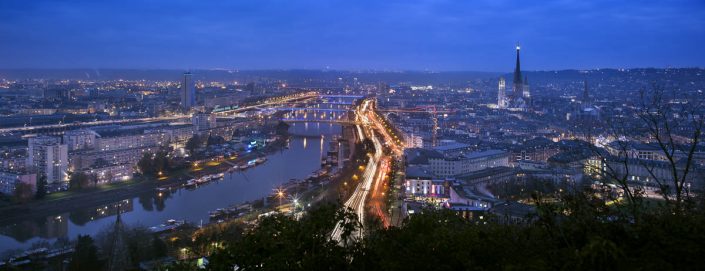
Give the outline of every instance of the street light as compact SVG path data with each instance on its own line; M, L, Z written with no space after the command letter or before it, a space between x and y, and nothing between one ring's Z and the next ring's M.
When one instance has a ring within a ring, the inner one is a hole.
M285 190L282 188L280 187L276 189L275 192L276 197L279 199L279 208L282 204L282 202L281 202L285 195Z

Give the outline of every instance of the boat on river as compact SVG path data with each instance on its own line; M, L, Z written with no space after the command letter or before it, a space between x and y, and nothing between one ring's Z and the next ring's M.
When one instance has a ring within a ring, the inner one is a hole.
M210 178L207 176L203 176L203 177L196 179L196 181L195 182L200 185L203 184L204 184L210 181Z
M233 206L225 208L219 208L213 211L209 212L209 216L211 220L216 220L218 221L226 219L232 219L240 217L246 214L252 210L252 206L248 203L244 203L237 206Z
M154 233L162 233L164 232L173 230L185 225L185 221L181 220L168 219L165 223L155 226L149 228L150 231Z

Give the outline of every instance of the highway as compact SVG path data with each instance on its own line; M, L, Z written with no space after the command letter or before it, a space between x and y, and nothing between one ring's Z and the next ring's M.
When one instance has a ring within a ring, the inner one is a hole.
M369 110L367 113L368 115L368 119L371 119L374 125L377 130L383 137L386 144L384 145L389 148L390 148L394 155L400 158L403 154L403 147L401 144L397 144L397 141L389 133L387 128L383 122L379 118L375 112L376 106L375 102L372 105L373 110Z
M100 125L117 124L136 122L150 122L159 121L172 120L189 117L191 116L179 114L178 115L159 117L139 118L127 119L105 120L78 123L65 123L55 124L41 125L37 125L18 127L4 128L0 129L0 133L4 133L22 131L29 131L37 129L46 129L61 128L79 125L94 126Z
M374 132L371 125L374 118L370 118L370 114L375 115L371 111L370 100L365 100L356 113L356 120L360 122L356 127L360 140L367 138L371 139L375 151L371 155L361 179L352 194L344 204L344 207L353 211L357 216L363 227L365 218L368 195L375 188L373 193L381 193L379 188L384 179L389 168L387 162L382 162L383 158L383 146L378 137L377 133ZM340 223L333 230L331 234L332 239L340 242L343 230ZM374 209L380 211L378 214L382 214L380 207ZM361 238L362 233L358 233ZM386 220L382 218L383 223Z
M393 160L401 161L403 154L403 145L399 144L397 140L390 134L389 130L376 112L376 103L372 103L371 107L372 109L367 112L368 118L374 126L376 130L382 137L385 143L384 147L392 152L393 156L384 156L381 160L377 177L375 180L374 188L371 195L369 204L374 215L378 216L383 227L389 227L391 224L390 214L384 211L387 207L385 201L385 195L390 191L386 181L391 169L391 165Z

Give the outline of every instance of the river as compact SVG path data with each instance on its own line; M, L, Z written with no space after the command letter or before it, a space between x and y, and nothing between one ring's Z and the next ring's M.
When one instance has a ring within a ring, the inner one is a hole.
M289 148L270 154L266 163L250 169L240 174L228 174L225 179L207 184L192 190L186 189L175 190L171 193L164 193L160 196L157 192L139 195L112 204L93 207L66 213L58 213L49 217L7 226L0 227L0 254L5 254L13 250L26 249L35 243L43 241L52 242L58 238L74 239L80 234L94 235L115 221L118 205L122 213L122 219L128 224L150 226L158 225L169 219L184 220L196 224L209 222L208 211L262 198L271 194L274 188L292 178L305 178L320 167L320 156L327 151L328 143L332 136L340 134L341 125L326 123L293 123L290 128L290 132L295 135L289 140Z

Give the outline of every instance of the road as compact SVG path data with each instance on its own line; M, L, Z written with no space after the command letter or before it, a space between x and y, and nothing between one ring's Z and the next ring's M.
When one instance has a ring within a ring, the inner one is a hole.
M368 119L373 120L371 122L384 139L385 143L385 146L389 148L396 157L398 158L402 157L403 153L403 146L397 143L397 140L389 132L389 128L385 126L385 124L379 117L376 113L376 103L372 103L371 106L373 110L367 110Z
M374 103L370 100L365 100L356 112L356 116L358 137L362 140L368 138L372 141L374 149L366 166L360 182L357 185L352 194L344 204L344 207L352 210L357 216L364 227L368 198L370 199L370 206L373 214L378 215L384 227L390 226L390 220L386 213L382 209L386 187L384 182L390 169L390 157L384 155L385 148L391 148L392 152L397 153L404 152L394 142L375 113L374 110ZM331 234L332 239L340 242L343 230L340 223L334 229ZM387 144L383 145L380 140L380 133ZM362 237L362 233L356 233L355 235Z

